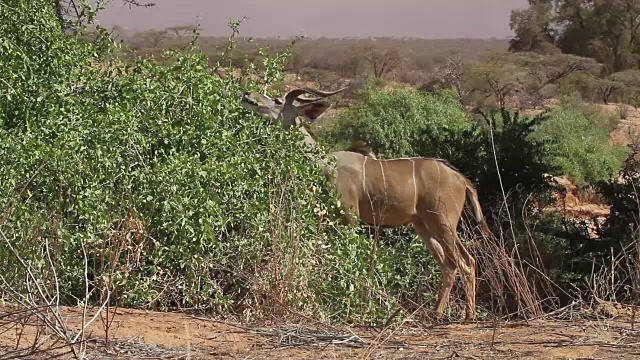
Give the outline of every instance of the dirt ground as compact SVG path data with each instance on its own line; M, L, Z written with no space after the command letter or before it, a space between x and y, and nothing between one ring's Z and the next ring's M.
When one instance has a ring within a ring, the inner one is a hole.
M492 322L481 322L469 324L442 324L417 328L406 322L402 328L385 330L357 327L331 328L317 325L273 324L242 324L215 320L183 313L162 313L139 310L119 309L111 329L111 350L105 346L104 331L99 319L88 328L88 359L95 359L454 359L640 359L640 330L632 330L631 322L620 320L541 320L513 323L499 323L495 328ZM11 328L0 323L0 359L8 358L15 349L17 334L16 328ZM65 308L62 312L70 327L77 329L81 323L83 309ZM35 334L34 328L26 327L21 337L20 347L28 346ZM65 359L73 356L59 353L40 353L35 359Z

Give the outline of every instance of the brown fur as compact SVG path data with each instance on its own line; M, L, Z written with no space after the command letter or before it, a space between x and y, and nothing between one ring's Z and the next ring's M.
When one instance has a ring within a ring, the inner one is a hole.
M466 319L475 319L475 260L463 245L456 231L466 201L469 201L484 234L488 235L489 231L481 211L476 191L468 179L445 162L435 159L426 158L379 160L368 158L360 154L343 151L330 154L336 158L336 176L334 180L343 208L348 212L345 218L345 223L354 224L357 219L372 226L393 227L412 224L440 266L443 276L443 283L438 296L435 311L438 316L443 315L458 269L462 274L467 295Z
M345 213L344 222L350 224L360 221L370 225L382 227L394 227L412 224L439 265L442 273L442 282L435 308L436 315L441 318L447 305L457 272L461 272L465 284L466 300L465 318L470 320L475 318L476 262L460 240L456 231L465 204L468 200L485 236L490 234L479 204L476 191L472 183L446 160L434 158L418 158L379 160L369 155L368 147L353 143L349 150L330 153L336 160L335 169L320 161L316 161L336 186ZM330 106L325 103L309 103L298 106L292 103L283 109L266 97L256 93L243 96L243 106L266 117L281 117L284 128L295 122L297 116L315 119ZM310 89L304 91L325 97L333 94ZM307 144L316 144L310 135L301 127ZM299 89L286 95L300 93Z

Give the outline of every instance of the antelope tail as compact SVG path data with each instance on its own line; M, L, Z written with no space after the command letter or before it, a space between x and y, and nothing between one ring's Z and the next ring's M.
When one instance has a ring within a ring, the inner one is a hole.
M477 196L477 192L471 184L467 184L466 189L466 194L467 198L471 204L476 220L481 226L483 234L488 237L491 234L482 212L480 204Z

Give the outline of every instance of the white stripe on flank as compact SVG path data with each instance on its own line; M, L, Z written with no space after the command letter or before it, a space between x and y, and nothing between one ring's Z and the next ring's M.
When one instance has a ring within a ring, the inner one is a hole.
M429 157L408 157L404 158L400 158L382 159L377 159L375 160L387 162L403 160L434 160L440 162L447 162L447 160L441 158Z
M416 204L418 199L417 198L417 187L416 176L415 161L412 159L408 159L411 161L412 165L413 176L414 192L414 204Z
M421 157L406 157L404 158L398 158L384 159L380 159L378 160L386 161L403 160L414 160L427 159L429 158Z
M386 194L386 179L383 167L382 162L378 162L380 166L381 170L382 177L383 181L383 184L385 191Z
M438 177L438 182L436 188L436 194L435 201L438 202L439 202L440 197L439 194L440 189L441 171L441 164L440 162L436 162Z
M363 190L366 191L366 185L365 181L366 177L366 171L365 167L368 157L365 156L364 159L362 167L362 182Z

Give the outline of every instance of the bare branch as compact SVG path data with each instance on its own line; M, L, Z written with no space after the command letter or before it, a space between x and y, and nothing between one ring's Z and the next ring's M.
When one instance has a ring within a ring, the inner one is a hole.
M123 2L124 3L129 6L130 9L135 6L136 7L152 7L156 5L155 3L148 2L142 3L136 0L122 0Z

